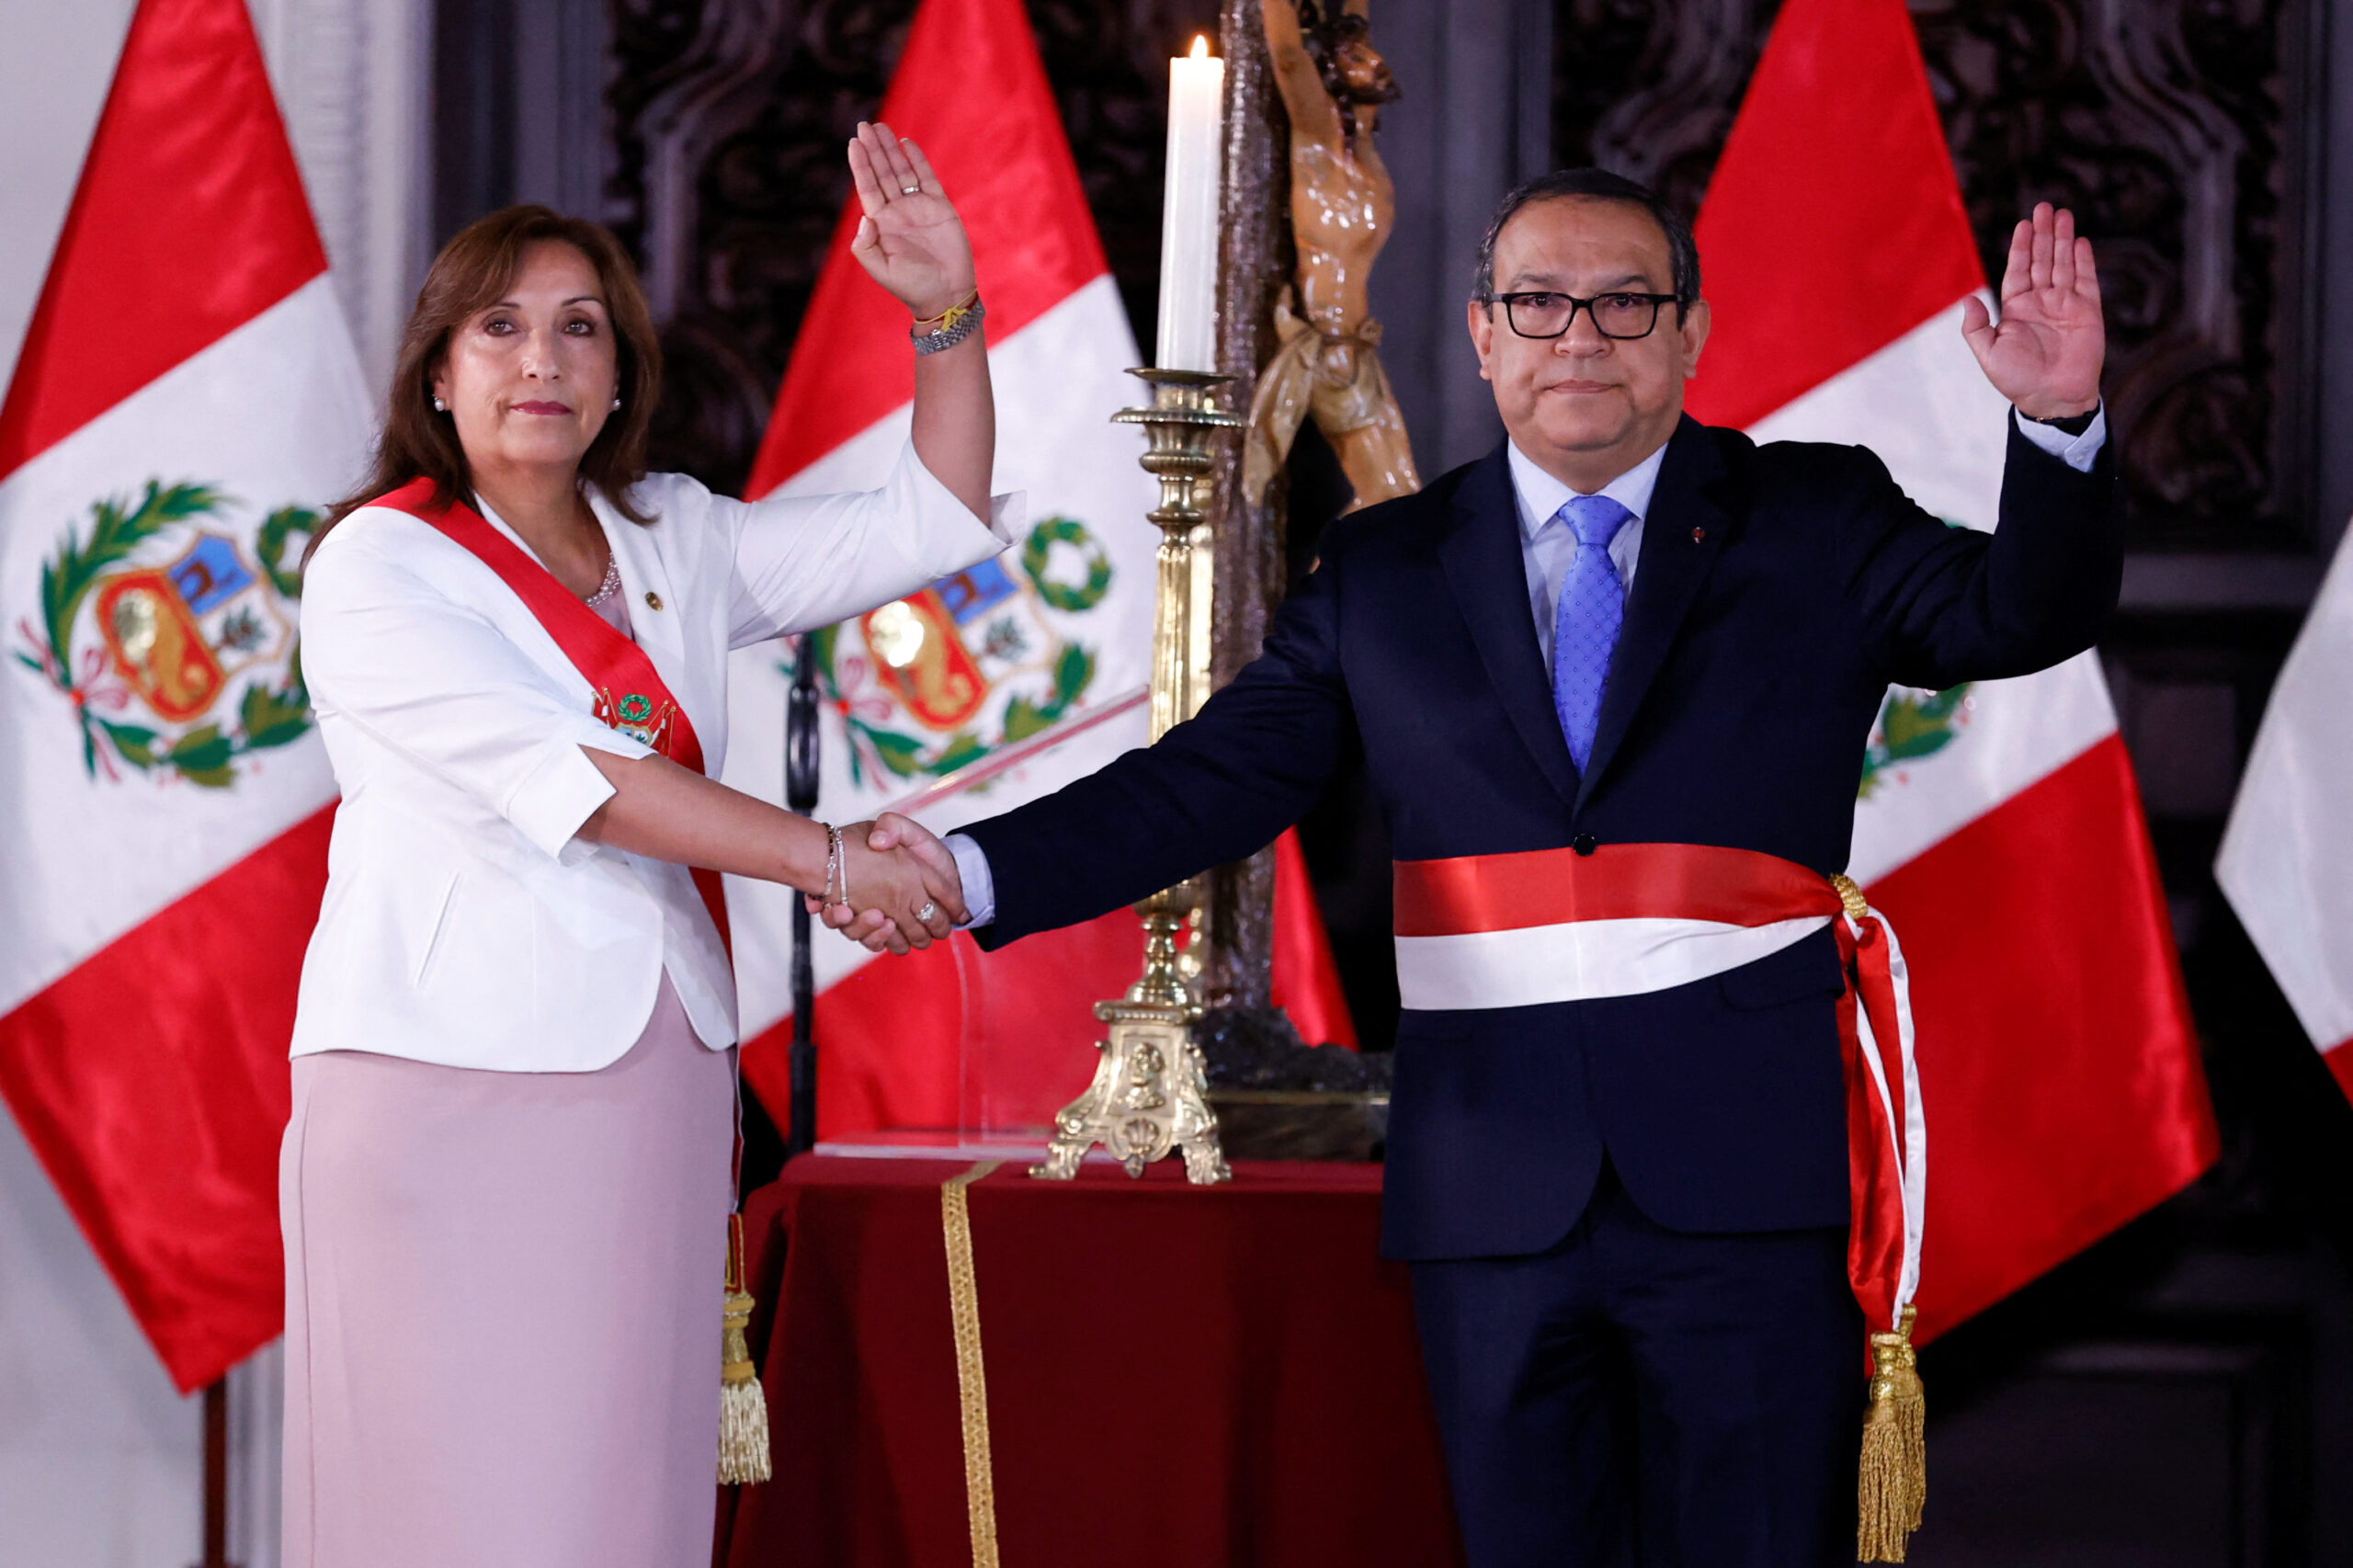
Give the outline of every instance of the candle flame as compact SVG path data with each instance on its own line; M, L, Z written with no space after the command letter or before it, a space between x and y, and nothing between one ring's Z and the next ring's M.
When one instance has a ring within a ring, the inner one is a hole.
M1209 45L1205 35L1197 34L1189 52L1189 57L1194 60L1202 60L1209 57Z

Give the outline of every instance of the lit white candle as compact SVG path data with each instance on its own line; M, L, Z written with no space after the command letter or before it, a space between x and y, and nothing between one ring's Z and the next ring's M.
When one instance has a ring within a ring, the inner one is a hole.
M1206 37L1196 37L1189 58L1172 58L1156 368L1206 372L1216 369L1215 318L1219 256L1219 208L1222 178L1223 61L1209 55Z

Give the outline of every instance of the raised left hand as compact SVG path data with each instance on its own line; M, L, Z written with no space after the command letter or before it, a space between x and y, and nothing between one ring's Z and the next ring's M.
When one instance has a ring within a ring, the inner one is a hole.
M2001 320L1993 323L1984 303L1972 294L1964 303L1963 335L1989 380L2024 415L2038 419L2065 418L2087 413L2097 406L2106 338L2091 242L2075 234L2073 212L2042 203L2015 229L2000 293Z
M972 250L964 227L921 150L880 123L860 123L848 149L848 159L863 214L852 243L852 253L873 278L920 319L933 318L964 300L975 286Z

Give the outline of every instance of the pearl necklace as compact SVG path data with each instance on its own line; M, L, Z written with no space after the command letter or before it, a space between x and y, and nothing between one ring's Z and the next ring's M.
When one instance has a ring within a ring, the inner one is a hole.
M594 607L611 597L621 590L622 585L616 557L608 551L608 562L602 582L597 591L584 601L587 606Z

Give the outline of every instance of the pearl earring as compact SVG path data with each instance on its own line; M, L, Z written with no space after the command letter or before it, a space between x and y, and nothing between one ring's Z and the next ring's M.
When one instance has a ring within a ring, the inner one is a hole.
M432 406L436 412L447 413L447 403L438 395L432 398Z
M621 408L622 404L622 399L617 394L612 400L610 407L616 411Z

